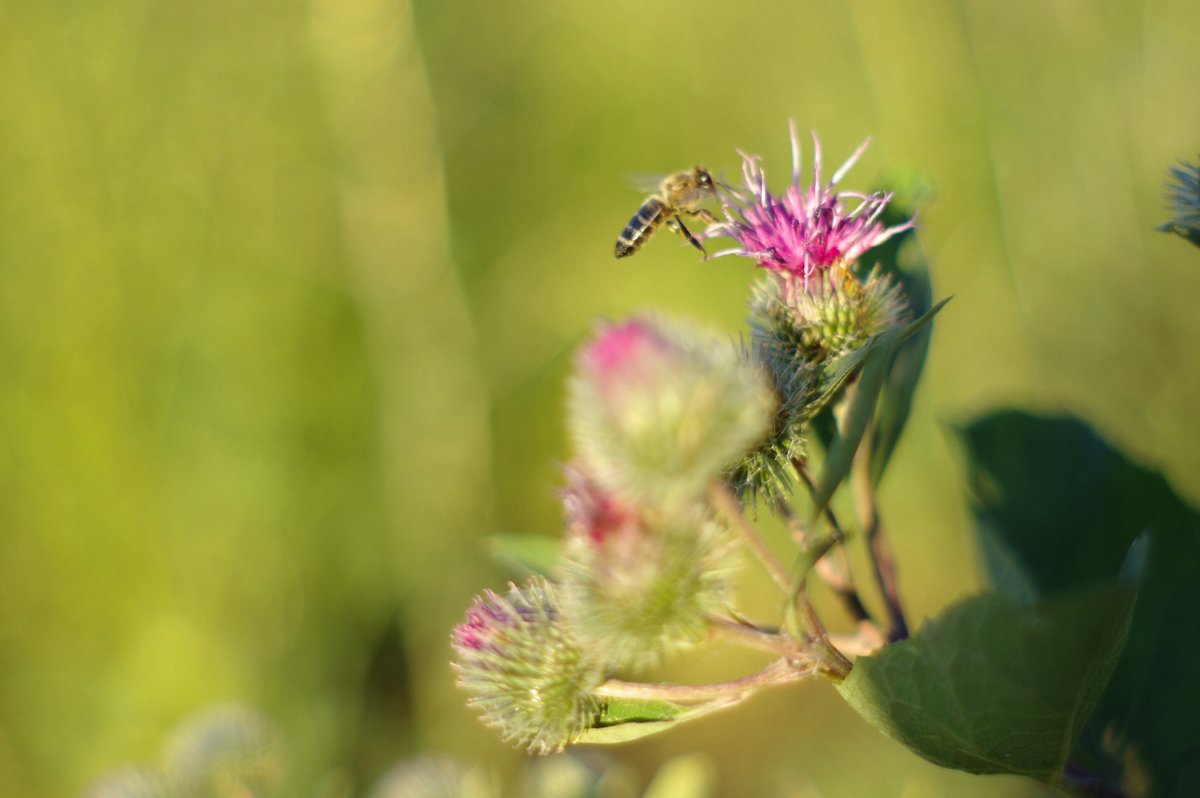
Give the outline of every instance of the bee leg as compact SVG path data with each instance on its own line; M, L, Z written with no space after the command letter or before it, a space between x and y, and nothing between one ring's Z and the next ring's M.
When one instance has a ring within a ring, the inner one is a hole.
M707 258L707 253L700 241L691 233L678 215L676 215L666 222L669 228L683 235L687 240Z
M706 208L700 208L692 213L707 224L712 224L718 221L714 214Z

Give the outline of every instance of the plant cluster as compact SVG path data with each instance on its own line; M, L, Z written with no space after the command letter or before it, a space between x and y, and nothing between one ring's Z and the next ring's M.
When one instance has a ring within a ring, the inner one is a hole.
M721 189L725 217L708 227L703 239L730 238L736 246L713 255L747 257L764 271L750 301L750 332L745 342L723 340L688 323L648 312L599 327L575 358L567 417L576 455L565 471L565 535L556 564L523 585L479 595L452 637L459 682L472 696L470 702L504 738L535 753L555 752L572 743L629 740L738 701L764 686L819 676L841 683L852 670L851 657L903 636L906 629L878 514L873 509L871 465L888 455L906 410L881 426L872 423L878 399L906 347L923 349L930 317L927 286L918 285L914 302L897 272L863 264L888 241L913 229L913 221L885 216L892 194L843 192L838 186L867 144L824 181L820 147L815 135L811 183L801 184L800 139L792 128L793 181L783 194L771 194L757 157L743 156L744 187ZM843 555L848 536L828 504L834 489L849 476L867 431L891 424L889 439L866 455L865 502L875 571L889 617L879 622L867 611ZM647 684L613 678L657 663L664 654L715 637L772 652L775 662L741 679L710 685ZM781 591L781 614L772 622L753 621L735 606L739 543L755 557ZM858 634L835 640L809 600L807 582L812 569L839 594L858 624ZM746 510L777 514L787 522L796 546L791 566L778 559ZM808 494L809 518L802 518L796 493ZM910 395L917 374L911 369L899 391ZM820 471L814 471L814 447L823 450Z
M541 754L576 744L633 740L738 702L760 688L822 677L870 724L936 764L969 772L1021 774L1081 794L1101 796L1200 795L1196 718L1200 716L1200 600L1194 586L1194 563L1200 560L1200 515L1156 473L1130 461L1080 421L1000 410L959 427L980 549L991 589L951 606L910 635L876 492L908 415L937 311L909 214L897 213L892 192L854 193L837 188L863 148L823 182L817 137L810 183L800 183L800 141L792 128L793 176L784 194L771 193L757 157L743 155L743 188L721 187L725 218L708 226L703 239L729 237L736 245L714 255L747 257L765 272L751 293L748 340L738 346L652 313L601 326L576 359L568 414L576 458L566 470L565 541L552 558L524 558L544 574L502 597L485 592L454 634L455 667L485 720L509 740ZM656 662L668 651L711 639L763 649L776 658L759 672L716 685L651 684L617 678ZM779 619L753 620L736 606L735 546L750 553L781 592ZM1200 172L1182 162L1167 187L1174 218L1161 229L1199 243ZM809 599L810 584L825 584L855 624L852 634L832 634ZM754 519L766 512L784 520L795 547L787 564L760 534ZM872 613L848 564L847 547L862 542L881 613ZM853 498L854 522L842 520L830 502L844 483Z

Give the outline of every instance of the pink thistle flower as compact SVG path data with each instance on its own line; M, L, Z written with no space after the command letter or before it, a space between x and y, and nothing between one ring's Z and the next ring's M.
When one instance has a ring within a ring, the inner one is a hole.
M800 185L801 165L800 143L794 123L789 123L793 165L792 184L782 196L769 193L759 157L742 153L744 181L749 200L735 193L723 209L726 220L710 226L703 237L728 236L738 242L739 247L715 253L713 257L736 255L755 259L760 267L770 270L788 282L799 281L805 291L824 289L823 283L811 284L813 280L839 266L849 266L871 248L914 226L913 220L887 228L878 220L893 195L880 192L866 194L836 190L837 185L870 144L869 137L833 175L827 184L821 182L821 151L819 142L814 132L813 180L807 188Z

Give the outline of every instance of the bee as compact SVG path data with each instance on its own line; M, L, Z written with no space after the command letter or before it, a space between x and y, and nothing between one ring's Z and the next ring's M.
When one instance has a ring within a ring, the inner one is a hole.
M617 239L615 247L615 257L620 258L631 255L638 251L656 230L665 223L668 228L678 233L707 257L707 253L699 240L688 230L682 218L684 214L698 217L706 223L716 222L714 215L700 205L708 196L715 195L715 181L705 167L697 165L691 169L673 173L662 180L657 193L648 196Z

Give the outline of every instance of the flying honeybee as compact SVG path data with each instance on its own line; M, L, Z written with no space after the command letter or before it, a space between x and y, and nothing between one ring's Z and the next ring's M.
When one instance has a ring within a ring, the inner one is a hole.
M631 255L640 249L655 231L663 224L681 235L702 253L707 254L702 244L686 227L682 218L684 214L698 217L707 224L717 221L712 213L700 205L705 199L715 194L715 182L710 173L702 166L696 166L691 169L674 173L662 180L657 193L649 195L616 240L615 256L619 258Z

